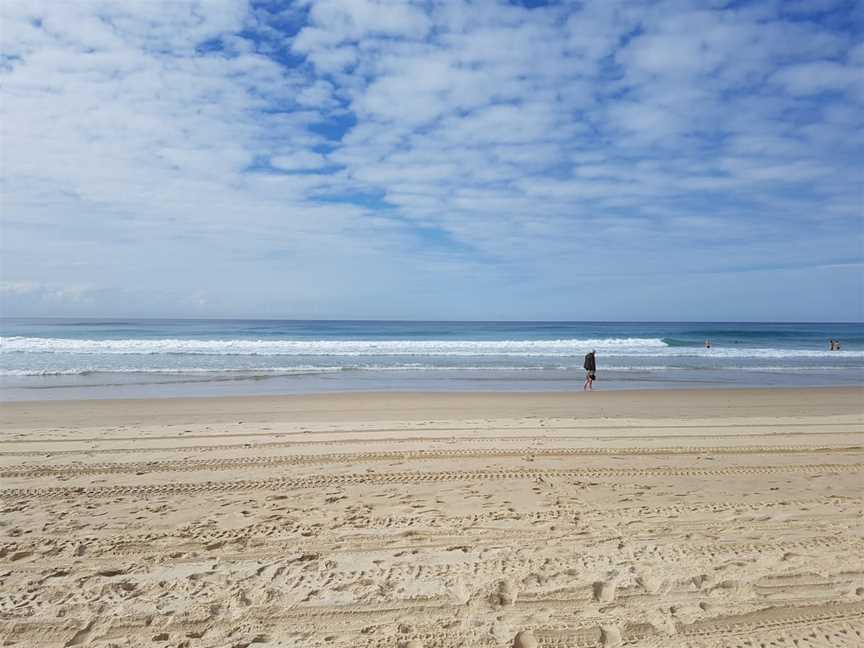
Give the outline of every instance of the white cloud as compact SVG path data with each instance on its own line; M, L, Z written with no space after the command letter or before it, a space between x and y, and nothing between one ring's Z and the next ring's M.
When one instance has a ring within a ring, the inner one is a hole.
M287 171L308 170L320 169L326 166L327 162L323 155L309 151L298 151L298 152L286 155L278 155L271 158L270 162L272 166L278 169Z
M35 282L23 281L2 281L0 284L0 294L18 295L22 295L40 291L42 289L41 285Z
M508 282L517 278L544 291L578 254L595 274L664 267L687 273L706 262L699 245L728 245L721 256L729 268L767 257L812 262L859 256L861 242L837 234L857 227L855 175L862 161L862 47L831 11L846 11L842 5L811 6L806 20L788 17L807 7L765 3L742 8L702 2L598 2L529 8L498 2L307 1L278 13L238 0L58 3L11 0L0 5L4 34L0 57L4 276L30 277L34 285L87 285L93 298L128 303L132 285L138 302L163 307L206 292L208 309L240 303L259 313L287 314L279 305L322 303L323 314L362 315L344 309L369 297L373 314L393 294L419 286L440 305L454 304L446 291L467 269L495 303L508 304ZM685 228L693 239L669 251L669 240L681 241ZM800 240L809 241L802 257L789 250ZM583 252L586 236L598 246ZM283 292L267 285L277 277Z
M68 285L30 281L0 281L0 295L9 298L35 298L44 302L78 302L85 298L91 290L91 286L81 285Z
M783 68L773 77L774 81L784 87L787 92L797 96L817 94L823 92L834 92L843 91L853 86L864 87L864 67L858 66L854 67L828 61L819 61L794 65Z
M301 50L318 44L337 45L346 41L358 41L369 35L380 36L422 38L430 29L430 20L420 8L399 0L322 0L311 3L310 20L311 25L324 26L324 29L304 28L295 40L295 48Z

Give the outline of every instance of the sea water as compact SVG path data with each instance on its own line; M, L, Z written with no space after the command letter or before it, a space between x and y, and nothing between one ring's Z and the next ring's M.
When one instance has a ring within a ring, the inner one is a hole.
M580 389L584 375L582 364L585 353L596 350L598 389L692 387L864 385L864 326L856 323L576 322L453 322L381 321L7 319L0 321L0 382L3 400L296 393L369 390L445 391L456 390L515 390L536 391ZM840 351L829 350L829 338L841 341Z

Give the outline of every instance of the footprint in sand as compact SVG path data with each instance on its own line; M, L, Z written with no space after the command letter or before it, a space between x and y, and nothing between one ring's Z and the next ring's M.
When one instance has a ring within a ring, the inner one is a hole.
M513 643L513 648L537 648L539 644L537 639L531 631L520 631L516 636Z
M649 594L657 594L662 586L662 580L650 573L644 573L637 577L636 582Z
M508 580L502 580L498 582L496 589L490 597L490 601L492 605L501 607L513 605L516 601L518 594L518 592L514 584Z
M593 584L593 594L595 601L603 603L609 603L615 600L616 592L616 585L613 583L600 581Z
M614 626L601 626L601 643L603 646L616 647L622 645L622 640L621 633L618 627Z

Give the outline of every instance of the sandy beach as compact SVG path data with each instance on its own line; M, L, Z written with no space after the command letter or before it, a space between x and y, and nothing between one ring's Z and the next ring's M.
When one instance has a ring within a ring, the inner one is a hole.
M823 389L664 391L529 394L364 394L147 400L4 403L0 423L0 644L13 646L332 647L443 648L641 646L668 647L859 647L864 639L864 536L862 527L864 390L853 388Z

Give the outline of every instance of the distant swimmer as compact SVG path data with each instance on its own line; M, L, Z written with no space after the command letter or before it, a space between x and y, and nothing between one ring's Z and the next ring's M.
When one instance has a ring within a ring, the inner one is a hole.
M704 344L705 348L711 348L712 344L710 340L705 340Z
M586 371L586 379L582 390L593 390L593 382L596 378L596 366L595 351L593 350L585 356L583 366Z
M841 347L840 341L839 340L829 339L829 350L834 351L839 351Z

